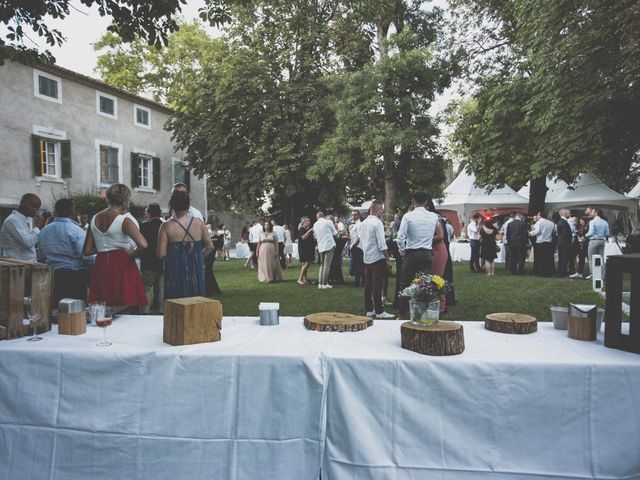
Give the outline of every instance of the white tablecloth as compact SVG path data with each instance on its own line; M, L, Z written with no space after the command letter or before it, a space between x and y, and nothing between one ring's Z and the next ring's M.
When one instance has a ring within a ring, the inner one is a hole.
M471 251L469 243L463 243L451 242L449 248L450 254L452 261L456 262L459 261L469 261L471 256Z
M464 261L469 262L471 255L471 249L469 243L462 243L452 242L449 247L451 257L453 261ZM504 244L500 243L500 252L497 253L497 257L494 262L500 263L504 263L505 258L506 248Z
M605 259L610 255L620 255L623 253L622 252L619 246L615 243L607 242L605 245L604 253Z
M236 258L241 259L249 258L251 253L248 244L246 244L241 242L237 242L239 243L236 243Z
M101 333L96 327L79 337L60 336L50 331L36 344L20 339L0 342L0 479L209 479L317 479L322 461L324 479L479 479L640 478L640 356L602 347L602 333L597 342L573 341L547 323L540 323L537 334L517 336L486 332L478 322L464 322L466 352L452 357L427 357L400 348L400 321L377 321L372 328L356 333L325 333L306 331L300 318L281 318L280 326L260 327L256 318L224 318L221 342L174 348L162 343L161 317L122 317L107 332L114 345L106 348L95 347Z
M322 359L328 337L308 332L299 320L284 322L278 327L259 327L256 319L224 319L221 342L173 348L162 343L162 319L158 317L128 317L115 320L106 333L113 343L111 347L96 347L102 332L90 326L86 335L74 337L45 333L43 341L34 343L21 339L0 342L0 479L5 480L173 479L318 479L324 440L326 371Z
M335 336L328 354L327 439L323 467L323 480L344 479L519 479L600 478L639 479L640 472L640 356L603 347L601 332L597 343L572 340L548 323L539 324L539 331L531 335L507 335L485 331L481 322L464 322L466 352L453 357L427 357L400 348L399 322L376 322L375 327L357 334Z

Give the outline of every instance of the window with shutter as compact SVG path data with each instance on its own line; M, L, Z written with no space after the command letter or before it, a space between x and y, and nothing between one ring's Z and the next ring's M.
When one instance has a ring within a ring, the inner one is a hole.
M110 185L119 182L119 169L118 156L119 152L117 148L109 146L100 145L99 149L100 161L100 183Z

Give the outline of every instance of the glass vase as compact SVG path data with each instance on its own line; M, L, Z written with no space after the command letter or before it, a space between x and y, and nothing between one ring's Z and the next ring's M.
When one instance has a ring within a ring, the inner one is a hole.
M413 324L421 326L430 326L435 324L439 321L440 303L439 298L430 302L422 302L411 300L409 301L410 319Z

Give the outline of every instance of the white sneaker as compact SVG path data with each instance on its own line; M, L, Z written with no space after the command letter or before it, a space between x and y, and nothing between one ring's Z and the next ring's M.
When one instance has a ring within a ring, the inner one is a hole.
M376 313L374 318L379 319L384 319L386 320L391 319L395 319L395 315L385 312L381 312L383 313L377 314Z
M592 280L592 275L588 275L590 276L585 277L586 280Z
M370 311L372 312L368 312L367 311L366 316L373 318L375 318L376 314L375 315L375 311Z
M576 272L575 274L569 275L569 278L574 279L581 279L583 278L582 274Z
M322 284L318 284L318 289L324 289L324 285Z
M327 284L322 288L329 289L333 288L333 286L329 284Z

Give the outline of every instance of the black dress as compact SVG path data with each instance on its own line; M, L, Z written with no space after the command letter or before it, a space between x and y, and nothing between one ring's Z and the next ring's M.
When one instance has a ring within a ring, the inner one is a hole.
M302 238L309 230L301 227L298 231L298 253L300 262L313 262L315 259L315 240L312 234L308 236L306 240Z
M497 229L491 225L485 225L485 227L492 230L491 235L485 232L484 228L480 228L481 241L481 245L480 258L486 260L493 260L497 258L497 254L496 249L497 245L496 243Z
M344 279L342 269L342 263L343 251L346 244L347 240L346 238L338 237L334 237L336 242L335 252L330 266L329 281L330 284L344 284Z

